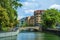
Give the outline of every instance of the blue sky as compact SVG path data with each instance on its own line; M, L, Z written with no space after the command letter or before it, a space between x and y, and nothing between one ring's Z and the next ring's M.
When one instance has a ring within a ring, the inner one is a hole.
M60 0L21 0L18 2L23 4L23 6L22 7L17 9L18 15L18 19L20 19L24 17L31 16L33 15L35 10L43 10L47 9L52 8L60 9Z

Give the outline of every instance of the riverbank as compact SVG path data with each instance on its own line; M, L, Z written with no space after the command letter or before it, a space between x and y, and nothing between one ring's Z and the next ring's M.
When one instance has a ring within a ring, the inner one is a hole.
M13 36L18 35L19 31L19 28L18 30L9 32L0 32L0 37L4 37Z
M52 33L52 34L60 36L60 30L56 29L48 28L50 29L42 29L43 32Z

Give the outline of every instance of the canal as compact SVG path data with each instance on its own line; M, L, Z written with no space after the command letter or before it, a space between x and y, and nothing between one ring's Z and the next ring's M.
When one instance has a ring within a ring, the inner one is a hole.
M17 35L19 36L14 36L10 37L0 38L0 40L60 40L60 37L56 35L50 34L52 33L48 33L36 32L21 32Z

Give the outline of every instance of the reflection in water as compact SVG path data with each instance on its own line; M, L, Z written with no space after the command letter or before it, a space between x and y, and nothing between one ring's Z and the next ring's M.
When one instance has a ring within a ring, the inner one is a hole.
M35 35L35 40L43 40L44 38L44 33L35 33L36 37Z
M6 37L0 38L0 40L16 40L17 38L17 36L12 36L10 37Z
M18 36L14 36L10 37L0 38L0 40L60 40L60 37L57 36L52 34L47 33L35 32L25 32L23 33L19 33Z
M35 40L35 34L33 33L20 33L17 38L17 40Z
M60 37L57 36L52 34L44 33L37 33L31 32L33 33L30 32L28 33L21 33L18 35L17 40L59 40L60 38Z
M60 37L52 34L46 33L45 32L44 39L45 40L60 40Z

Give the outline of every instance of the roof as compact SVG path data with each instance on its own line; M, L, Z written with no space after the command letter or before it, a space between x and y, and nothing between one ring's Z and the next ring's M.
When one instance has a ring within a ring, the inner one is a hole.
M38 13L41 14L39 13L44 12L44 10L35 10L34 13Z

